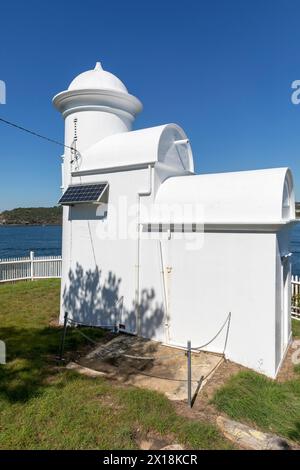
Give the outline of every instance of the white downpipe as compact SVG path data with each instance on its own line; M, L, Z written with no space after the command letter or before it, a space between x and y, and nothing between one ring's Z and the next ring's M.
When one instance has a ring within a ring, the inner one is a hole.
M163 288L164 304L164 312L165 310L164 320L165 340L166 344L169 344L170 340L169 327L169 302L167 296L166 282L165 275L165 271L163 259L162 244L161 240L158 240L159 244L161 271Z
M141 334L140 309L140 231L141 227L140 220L140 207L141 197L147 197L151 196L153 188L153 180L154 174L152 165L148 165L149 175L149 181L148 190L140 192L138 192L137 197L137 252L136 257L137 255L136 266L136 290L135 294L136 312L136 334Z

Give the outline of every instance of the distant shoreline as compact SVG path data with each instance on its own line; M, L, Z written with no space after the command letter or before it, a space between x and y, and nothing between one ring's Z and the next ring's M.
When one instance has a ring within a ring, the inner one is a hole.
M62 225L62 206L55 206L53 207L39 207L23 208L21 207L10 210L6 210L0 213L0 225L5 226L27 226Z

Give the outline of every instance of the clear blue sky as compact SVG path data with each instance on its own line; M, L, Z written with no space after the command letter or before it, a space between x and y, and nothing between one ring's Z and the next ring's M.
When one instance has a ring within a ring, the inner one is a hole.
M291 82L300 78L300 0L246 0L116 1L107 2L96 0L43 2L34 0L20 1L11 0L1 3L0 54L0 79L5 81L7 86L7 105L0 105L0 116L16 122L58 140L63 141L63 121L51 104L52 95L65 89L73 78L81 72L94 67L96 61L100 59L104 68L114 73L124 82L131 93L139 97L144 105L144 110L136 122L136 127L146 127L174 121L184 128L191 140L197 172L216 172L284 166L289 166L294 172L297 196L300 200L300 105L296 106L291 103ZM59 197L60 175L60 148L0 124L1 183L0 188L0 210L21 206L54 205Z

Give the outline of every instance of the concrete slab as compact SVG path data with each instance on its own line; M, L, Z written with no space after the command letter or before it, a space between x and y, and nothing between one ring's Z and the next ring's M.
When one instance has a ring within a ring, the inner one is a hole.
M151 340L129 335L120 334L104 345L102 344L79 361L81 365L106 374L110 378L139 387L158 391L164 393L170 400L187 400L187 358L184 350L176 349ZM223 360L221 355L203 352L192 353L192 393L201 390Z

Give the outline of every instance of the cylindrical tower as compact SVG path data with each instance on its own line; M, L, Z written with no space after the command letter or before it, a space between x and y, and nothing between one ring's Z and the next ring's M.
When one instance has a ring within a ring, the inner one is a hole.
M130 131L136 115L142 108L141 102L135 97L129 94L124 84L115 76L109 72L103 70L101 65L98 61L94 70L89 70L77 76L71 83L68 89L56 95L53 99L53 104L61 113L65 121L65 148L62 167L62 191L66 189L72 182L72 171L76 170L76 156L83 154L89 148L104 138L114 134ZM64 206L63 211L63 222L62 255L63 259L62 272L62 279L61 310L60 321L63 322L64 310L63 292L67 285L69 269L72 265L72 218L70 214L71 208ZM74 152L75 147L79 153Z
M62 114L65 120L65 145L69 147L73 147L75 138L77 150L81 153L103 138L113 134L130 131L136 114L140 112L142 108L141 102L135 97L129 94L124 84L114 75L102 69L100 62L97 62L94 70L90 70L80 74L70 84L68 90L62 92L56 95L53 99L53 104ZM72 160L71 151L66 147L64 163L64 186L70 183L70 161Z

